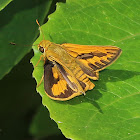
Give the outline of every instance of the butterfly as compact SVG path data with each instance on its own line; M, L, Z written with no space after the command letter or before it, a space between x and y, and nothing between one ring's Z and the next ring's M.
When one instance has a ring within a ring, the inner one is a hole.
M51 99L58 100L62 101L69 100L75 97L84 94L85 96L85 92L94 88L96 86L88 79L98 80L99 78L99 71L103 70L104 69L108 66L112 64L120 55L122 51L121 50L120 48L113 46L104 46L84 45L72 44L68 43L60 44L56 44L47 40L43 40L39 43L38 48L41 53L42 53L41 58L45 59L44 60L44 88L46 93Z

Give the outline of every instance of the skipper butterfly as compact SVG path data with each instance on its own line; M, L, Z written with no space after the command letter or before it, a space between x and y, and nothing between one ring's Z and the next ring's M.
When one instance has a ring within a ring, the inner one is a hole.
M47 40L43 40L39 43L38 48L42 55L40 59L43 57L44 59L44 88L46 93L51 99L63 101L71 99L82 94L85 94L86 91L89 90L93 89L95 85L88 79L98 80L99 76L99 71L103 70L104 69L108 66L112 64L120 55L121 53L121 49L117 47L113 46L100 46L84 45L72 44L68 43L62 44L56 44Z

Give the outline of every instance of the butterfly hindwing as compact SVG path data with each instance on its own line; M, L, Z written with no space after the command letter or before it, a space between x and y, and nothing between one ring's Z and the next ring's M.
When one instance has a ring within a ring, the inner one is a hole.
M74 78L68 73L67 73L63 66L57 62L56 61L52 62L48 60L47 60L44 66L44 85L45 91L50 98L57 100L67 100L79 95L81 95L84 91L82 88L82 85L81 86L80 82L78 86L72 79ZM80 88L79 86L80 84ZM82 91L80 90L82 89Z

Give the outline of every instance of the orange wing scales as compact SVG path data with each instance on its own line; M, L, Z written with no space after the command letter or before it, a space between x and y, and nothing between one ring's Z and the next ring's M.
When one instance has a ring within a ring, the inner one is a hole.
M96 46L69 44L61 44L63 45L56 44L46 40L42 40L38 46L40 51L43 53L45 65L44 63L44 87L45 91L49 97L55 100L62 100L60 101L68 100L76 96L78 96L82 94L85 94L85 91L93 89L95 85L88 79L98 80L99 76L99 72L108 66L112 63L118 58L121 53L121 49L116 47L110 46Z
M97 74L93 73L96 72L100 71L108 66L112 63L118 58L121 53L121 49L113 46L89 46L70 44L63 44L62 46L71 56L76 58L77 60L77 62L85 73L91 77L89 78L96 79L97 81L98 77L95 77L93 76ZM91 72L91 68L92 70L93 72ZM87 68L88 70L88 71L86 70Z
M75 76L78 80L84 91L90 90L94 88L95 85L91 82L87 76L78 65L77 66L73 71L73 72Z

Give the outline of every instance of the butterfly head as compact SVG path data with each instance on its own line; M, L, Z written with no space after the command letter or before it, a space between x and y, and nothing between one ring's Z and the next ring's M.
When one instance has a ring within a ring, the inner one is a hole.
M47 40L43 40L39 43L38 48L41 53L47 52L46 51L48 50L48 46L52 43L51 42Z

